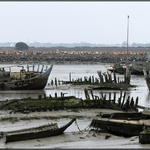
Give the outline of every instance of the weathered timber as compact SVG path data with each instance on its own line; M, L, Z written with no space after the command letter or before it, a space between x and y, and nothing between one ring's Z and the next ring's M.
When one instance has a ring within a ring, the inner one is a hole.
M12 131L4 132L0 133L5 137L6 140L5 143L17 141L26 140L41 138L43 138L53 136L59 135L63 133L76 119L75 118L70 121L70 122L63 126L59 128L56 123L52 124L49 124L37 127L30 128L18 130Z
M94 95L93 91L90 88L89 90L85 89L84 90L86 99L83 100L75 97L73 96L64 96L65 93L61 92L61 96L59 97L58 97L56 92L53 98L51 95L48 98L41 95L36 99L32 99L32 98L29 99L13 100L6 101L0 102L0 109L3 110L13 110L13 112L23 112L21 113L40 111L48 111L65 109L82 108L105 108L121 110L128 111L133 111L137 112L138 110L138 98L136 98L136 103L133 98L133 96L131 99L129 95L127 98L125 98L126 92L124 94L121 90L120 95L117 99L116 94L116 92L112 93L107 93L110 95L104 94L101 91L100 95Z
M150 118L150 115L146 114L138 113L113 113L111 114L105 114L97 115L92 121L90 125L90 127L97 129L102 129L112 134L114 134L120 136L129 137L133 136L137 136L143 131L144 127L145 126L150 127L150 123L147 124L147 122Z

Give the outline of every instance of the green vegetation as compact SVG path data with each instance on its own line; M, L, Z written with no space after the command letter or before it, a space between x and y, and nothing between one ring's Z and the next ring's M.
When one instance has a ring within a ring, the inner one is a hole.
M55 110L69 108L74 108L82 106L80 104L81 99L78 99L73 96L68 96L70 97L64 97L50 98L36 99L28 98L17 100L16 99L12 100L1 101L0 104L0 108L1 110L5 110L20 111L20 112L25 111L38 111Z

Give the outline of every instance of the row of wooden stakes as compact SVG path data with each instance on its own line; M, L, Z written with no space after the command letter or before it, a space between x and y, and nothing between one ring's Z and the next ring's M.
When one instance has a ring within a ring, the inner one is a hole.
M131 111L137 112L138 110L138 102L139 98L137 96L135 100L133 99L135 98L128 96L127 98L127 93L125 92L120 91L120 95L117 99L116 93L113 93L113 97L112 98L112 93L109 93L109 97L107 100L107 95L102 93L100 94L102 95L98 96L94 95L92 90L90 90L84 89L86 99L92 100L99 101L100 106L101 105L103 105L107 108L116 109L120 109L126 111L130 110Z

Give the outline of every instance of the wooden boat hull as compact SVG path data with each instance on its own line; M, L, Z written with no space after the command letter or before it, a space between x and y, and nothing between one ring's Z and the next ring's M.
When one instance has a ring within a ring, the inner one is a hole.
M111 120L93 120L92 123L92 127L96 128L100 128L105 130L112 134L119 136L129 137L132 136L138 136L141 131L143 131L143 125L141 124L131 124L128 122L125 123L125 122L120 123L110 119Z
M13 80L8 81L4 82L0 82L0 90L35 90L44 89L47 83L48 78L51 72L53 66L51 66L47 71L39 75L29 79Z
M76 119L75 118L70 121L70 122L63 126L59 128L58 128L57 124L45 125L39 127L27 129L25 130L18 130L10 132L4 132L3 134L6 139L5 143L17 141L26 140L35 139L48 137L53 136L59 135L63 133ZM54 127L49 127L49 126L53 126Z
M106 131L115 135L122 136L126 137L137 136L143 131L144 124L144 120L150 119L150 117L149 115L145 115L140 113L134 113L130 114L126 113L116 113L117 115L113 117L113 114L105 115L105 117L101 116L102 117L97 117L94 119L92 121L90 126L96 129L101 129L106 130ZM130 116L131 114L131 118Z
M126 70L126 67L129 66L131 74L134 75L143 75L143 67L147 66L147 64L143 62L144 63L140 62L138 62L134 63L136 62L128 64L125 62L120 62L115 64L113 65L115 66L105 68L109 71L113 72L113 71L120 74L125 74Z

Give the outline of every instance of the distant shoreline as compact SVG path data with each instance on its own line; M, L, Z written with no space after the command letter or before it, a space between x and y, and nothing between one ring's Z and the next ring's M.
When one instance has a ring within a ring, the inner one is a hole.
M17 63L22 63L27 62L25 63L41 62L45 62L49 64L92 64L109 63L113 63L121 61L121 60L126 62L127 56L129 61L145 61L149 60L147 58L148 52L150 52L150 48L140 48L142 47L134 48L129 48L129 52L128 56L125 47L113 47L105 48L107 47L102 48L80 47L68 48L64 47L38 48L29 48L29 50L25 50L19 51L14 48L4 48L0 47L0 63L2 64Z

